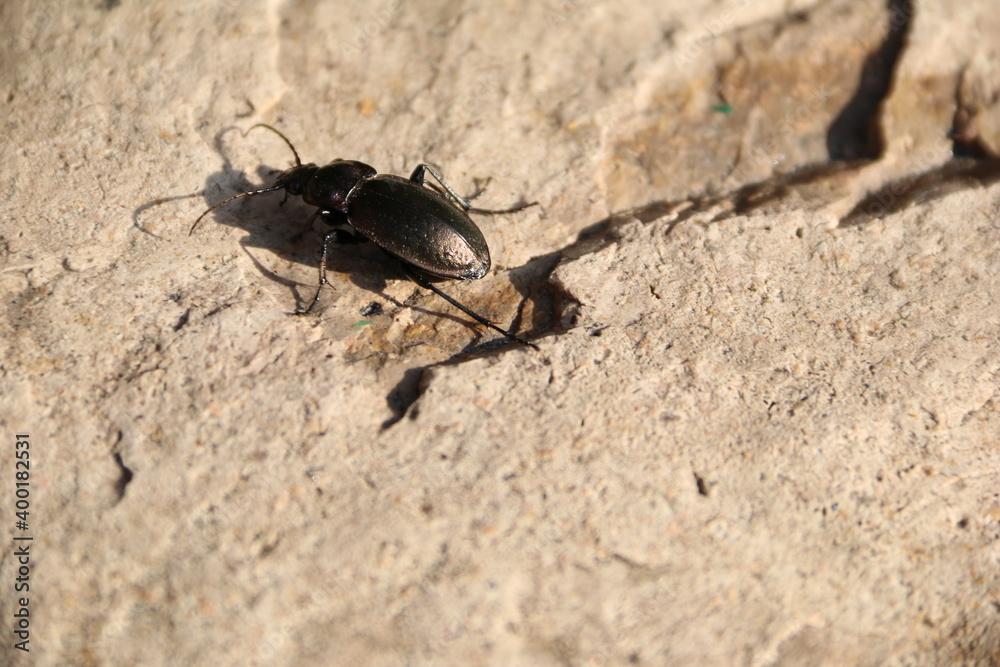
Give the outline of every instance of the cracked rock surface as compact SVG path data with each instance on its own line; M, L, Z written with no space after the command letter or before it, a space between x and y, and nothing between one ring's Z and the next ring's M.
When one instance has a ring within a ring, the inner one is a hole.
M0 550L4 631L14 614L15 536L32 535L30 657L34 664L992 665L1000 662L1000 20L993 3L803 1L479 3L334 3L302 0L266 3L7 2L0 7L5 115L0 222L0 403L2 495L9 536ZM542 205L516 214L474 217L489 242L494 268L480 281L437 285L462 303L539 346L511 345L414 283L374 244L331 246L328 287L312 315L292 315L314 295L322 229L300 198L267 193L213 210L189 236L198 214L233 194L264 187L294 162L286 144L254 123L271 123L290 139L305 162L353 159L405 177L421 162L433 163L460 194L488 188L475 205L500 209L536 200ZM31 511L27 531L14 527L14 438L31 435ZM2 656L22 656L6 636Z

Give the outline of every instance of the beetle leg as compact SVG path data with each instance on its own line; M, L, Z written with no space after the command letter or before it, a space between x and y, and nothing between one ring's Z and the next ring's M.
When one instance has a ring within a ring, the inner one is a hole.
M483 185L479 186L479 181L477 178L477 190L473 194L462 197L466 202L470 202L480 197L486 190L489 183L492 179L492 177L487 177ZM449 200L452 198L441 187L429 181L425 181L423 184Z
M506 214L518 212L532 206L538 205L538 202L532 202L507 209L497 210L475 208L468 202L481 195L485 188L467 198L463 198L453 191L434 168L427 164L419 164L411 175L410 180L416 184L421 186L425 185L425 171L430 172L443 188L444 193L432 184L426 184L463 209L470 212L493 215L498 214Z
M343 244L349 244L360 243L366 240L363 236L354 234L342 229L333 229L324 235L322 243L322 249L319 267L319 283L315 296L305 309L299 308L294 312L299 315L305 315L311 312L319 300L323 287L328 284L326 273L326 268L328 257L328 251L330 243ZM339 224L338 218L344 216L338 212L336 216L332 216L330 211L318 211L310 221L318 215L329 224ZM330 223L331 217L336 218Z
M479 323L500 333L508 339L515 342L537 349L539 348L534 344L518 337L509 331L502 328L483 317L457 301L436 287L425 277L408 266L403 265L404 272L415 282L419 285L430 290L467 315L471 317Z
M472 207L471 206L466 210L469 212L489 215L506 214L519 212L533 206L540 206L539 202L535 201L529 203L516 206L508 209L498 210L481 209Z
M454 203L458 205L465 210L472 208L467 200L456 193L443 179L440 173L436 171L433 167L424 163L420 163L415 169L411 175L410 180L414 183L420 186L425 186L425 171L429 172L438 181L444 190L443 194L436 186L430 185L431 188L437 191Z

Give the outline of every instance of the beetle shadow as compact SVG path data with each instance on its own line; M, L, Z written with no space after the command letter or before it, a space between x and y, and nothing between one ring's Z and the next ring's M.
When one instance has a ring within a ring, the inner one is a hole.
M133 227L141 232L145 234L161 240L166 240L166 237L149 230L142 224L141 217L147 211L171 202L187 199L191 199L199 197L201 193L191 193L193 194L167 196L156 199L141 205L133 210L132 217Z

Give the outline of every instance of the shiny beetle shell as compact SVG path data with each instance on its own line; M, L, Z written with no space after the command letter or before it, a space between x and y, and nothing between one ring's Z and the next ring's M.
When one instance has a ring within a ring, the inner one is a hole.
M463 280L478 280L488 272L491 262L487 243L482 233L469 216L435 192L401 177L383 174L361 182L347 197L347 213L350 224L361 234L394 256L432 275Z

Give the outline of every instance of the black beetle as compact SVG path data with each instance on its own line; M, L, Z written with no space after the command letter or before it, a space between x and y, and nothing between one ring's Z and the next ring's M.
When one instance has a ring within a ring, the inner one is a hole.
M319 216L330 226L350 225L354 232L336 228L324 235L319 270L319 287L308 307L296 309L296 314L308 314L318 301L323 287L327 284L326 267L329 243L356 243L369 240L400 261L405 272L418 285L429 289L478 322L501 333L508 339L538 349L535 345L498 326L450 297L432 284L428 276L464 280L475 280L483 277L492 265L485 237L467 213L498 214L515 213L538 203L531 203L504 210L474 209L469 202L482 192L465 199L456 194L431 165L419 164L408 179L393 175L378 174L374 168L362 162L337 159L320 168L313 163L303 165L294 146L281 132L267 124L257 124L246 131L261 127L271 130L284 140L294 154L296 165L280 173L272 186L231 196L209 208L192 225L189 236L206 214L234 200L284 189L286 202L288 195L301 196L306 203L317 208L309 223ZM441 189L424 180L427 171L440 183Z

